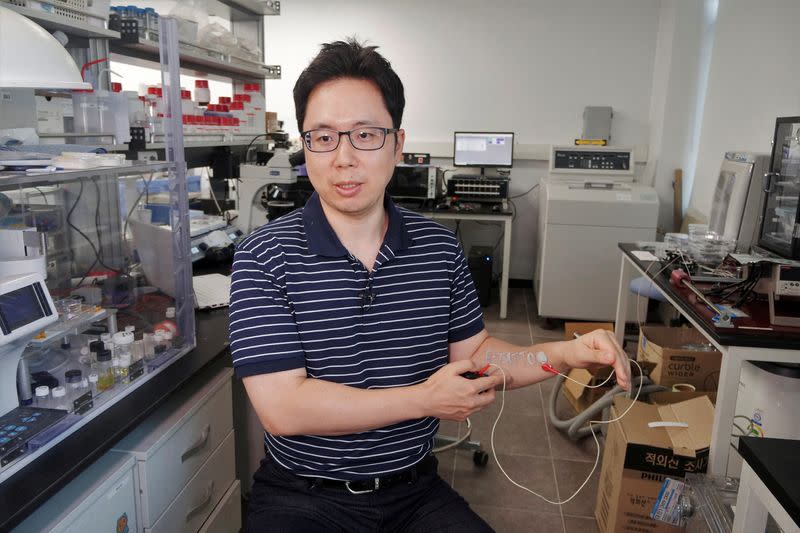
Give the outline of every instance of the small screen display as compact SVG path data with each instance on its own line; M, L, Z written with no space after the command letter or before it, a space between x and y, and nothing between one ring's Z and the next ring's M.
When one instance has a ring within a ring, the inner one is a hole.
M6 327L9 333L19 328L46 316L45 311L42 307L31 284L25 287L15 290L0 296L0 318Z
M786 281L795 281L800 282L800 267L786 266L781 266L780 269L780 279Z
M459 166L475 166L512 167L514 133L490 133L455 132L454 165Z

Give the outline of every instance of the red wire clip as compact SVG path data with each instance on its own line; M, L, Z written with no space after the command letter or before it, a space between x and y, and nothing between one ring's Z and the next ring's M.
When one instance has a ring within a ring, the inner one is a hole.
M549 363L543 363L541 366L545 371L558 375L561 373L556 369Z
M477 373L479 376L483 376L488 369L490 368L491 364L486 364L483 368L478 371Z

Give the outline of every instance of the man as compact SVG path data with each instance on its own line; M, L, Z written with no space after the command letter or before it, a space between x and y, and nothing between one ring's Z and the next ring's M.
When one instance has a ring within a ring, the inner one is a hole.
M630 377L626 357L610 334L599 330L574 341L517 347L488 335L464 256L453 233L431 220L394 205L384 191L401 156L406 133L400 128L404 102L403 84L386 60L372 48L351 41L328 43L300 76L294 89L297 119L304 146L308 174L316 192L305 206L253 232L239 247L235 255L231 295L231 344L234 366L265 429L266 457L255 475L247 522L249 531L491 531L488 525L438 476L431 450L439 419L462 420L493 402L504 377L495 367L484 377L465 379L461 374L482 368L494 353L544 353L555 368L614 365L619 383L628 388ZM550 376L535 360L503 361L507 389L539 382Z

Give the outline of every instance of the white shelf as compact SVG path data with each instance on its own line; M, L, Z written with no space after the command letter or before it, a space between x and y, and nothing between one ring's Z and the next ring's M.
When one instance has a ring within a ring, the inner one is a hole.
M85 311L76 317L65 322L59 321L46 328L41 336L37 337L30 341L30 346L44 346L48 345L54 341L69 336L78 335L90 327L92 323L106 319L112 314L116 313L115 309L100 308L95 310Z
M97 38L120 39L120 34L118 32L101 27L75 21L37 9L28 8L8 3L4 1L0 1L0 5L16 12L34 21L45 29L53 31L59 30L69 35L90 38ZM22 47L25 43L20 43Z
M280 1L274 0L265 0L261 1L257 0L220 0L220 2L226 5L243 10L256 15L276 16L280 14Z
M281 79L281 70L280 66L269 65L236 57L198 46L180 43L180 59L181 69L186 69L202 74L211 74L248 80ZM110 49L114 54L113 59L122 62L130 62L126 57L132 57L158 63L160 59L158 42L141 38L138 43L127 43L119 41L109 41Z

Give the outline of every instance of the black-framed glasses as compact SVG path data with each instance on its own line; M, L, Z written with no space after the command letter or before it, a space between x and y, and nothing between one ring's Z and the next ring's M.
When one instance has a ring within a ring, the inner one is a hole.
M347 131L338 131L324 128L309 130L301 133L305 146L309 151L319 153L330 152L337 149L343 135L347 135L354 149L366 151L380 150L385 144L386 138L389 133L395 133L400 130L395 128L369 127L363 127Z

